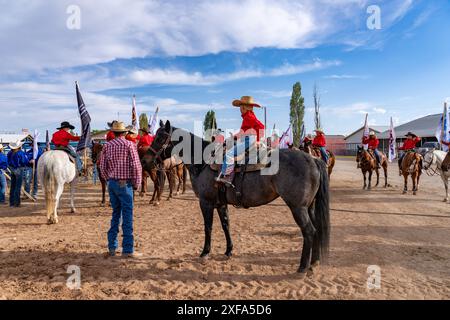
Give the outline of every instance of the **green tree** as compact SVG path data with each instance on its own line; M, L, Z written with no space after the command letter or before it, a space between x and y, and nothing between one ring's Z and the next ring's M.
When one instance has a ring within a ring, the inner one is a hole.
M212 137L212 136L217 128L217 124L216 120L215 111L211 110L210 110L206 113L203 125L204 134L205 136L205 140L210 141L211 141Z
M147 128L148 128L148 118L146 114L147 113L141 113L139 117L139 125L140 129Z
M304 105L304 99L301 92L301 86L300 81L294 84L291 98L290 103L290 122L294 138L294 146L299 146L301 142L301 130L304 119L305 106Z

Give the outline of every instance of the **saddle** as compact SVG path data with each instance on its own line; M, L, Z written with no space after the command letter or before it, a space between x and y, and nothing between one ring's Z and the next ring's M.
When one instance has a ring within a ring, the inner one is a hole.
M56 148L55 146L55 150L63 151L68 155L69 159L69 161L73 163L74 164L76 164L76 160L73 156L70 149L66 148L68 147L57 146Z

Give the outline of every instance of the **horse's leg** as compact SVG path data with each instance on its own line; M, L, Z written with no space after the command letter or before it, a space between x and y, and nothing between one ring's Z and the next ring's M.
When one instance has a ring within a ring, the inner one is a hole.
M291 210L293 214L295 220L297 224L300 228L303 236L303 246L301 255L300 264L298 271L300 273L306 273L310 268L313 241L316 231L309 217L307 207L292 207Z
M377 178L376 186L375 186L376 188L379 184L380 176L379 170L377 167L375 170Z
M443 201L443 202L447 202L449 199L448 181L448 178L443 170L442 172L441 170L441 178L444 184L445 189L445 193L446 195Z
M76 177L70 184L70 199L71 213L76 213L76 211L74 203L74 194L76 181Z
M169 195L167 199L168 200L169 200L173 198L173 191L175 183L174 178L175 178L173 170L172 169L168 171L167 170L166 174L169 184Z
M182 194L185 194L186 190L187 171L186 165L182 164L182 173L183 185Z
M228 258L232 256L233 245L229 229L229 218L227 205L223 205L217 209L220 219L223 231L224 231L225 236L227 244L227 248L225 254Z
M177 191L176 195L178 196L180 194L180 190L182 185L183 180L182 175L183 177L183 170L182 166L178 166L176 172L177 170L177 176L178 182Z
M388 186L388 166L386 160L383 165L383 168L385 180L385 188L389 187Z
M417 195L418 187L420 178L420 174L418 172L414 172L412 176L413 180L413 195Z
M364 181L363 190L365 190L367 185L366 180L366 171L362 170Z
M403 174L404 178L404 187L403 194L406 194L408 190L408 186L407 188L408 182L408 174Z
M373 171L371 168L369 171L369 178L368 176L369 183L368 181L368 186L367 190L371 190L371 182Z
M63 192L64 188L64 184L57 184L56 188L57 188L56 192L55 197L54 207L53 216L51 219L52 223L57 224L58 222L58 218L57 211L59 204L60 198Z
M204 220L204 233L205 231L204 247L200 257L207 257L209 254L211 250L211 237L213 221L214 205L206 201L204 201L200 200L200 205L202 213Z

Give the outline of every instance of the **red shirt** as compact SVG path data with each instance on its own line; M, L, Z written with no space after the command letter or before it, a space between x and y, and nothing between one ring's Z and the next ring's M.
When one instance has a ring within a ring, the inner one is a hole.
M417 143L421 141L421 138L419 137L415 137L417 138L409 139L405 140L403 144L404 145L400 147L399 150L410 150L415 149Z
M142 179L142 168L136 147L136 145L131 142L122 137L114 139L107 143L103 149L100 159L100 172L105 180L113 179L122 180L131 180L134 187L138 187L141 183Z
M80 141L80 137L74 136L68 132L62 129L53 134L52 138L52 142L57 146L61 146L66 147L68 146L70 141Z
M134 143L138 143L140 141L140 137L138 134L134 139L131 134L127 134L125 138L127 138L125 139Z
M106 138L107 142L108 142L115 139L115 135L113 131L108 131L108 134L107 132Z
M368 144L368 148L374 150L378 148L379 144L379 140L377 138L363 137L362 142L364 144Z
M317 135L313 140L313 145L319 147L324 147L326 146L326 142L325 135L321 134L317 134Z
M147 133L144 134L144 135L140 137L138 145L138 148L147 147L151 146L152 143L155 137Z
M256 117L253 111L248 111L244 114L242 114L243 121L241 127L241 131L246 134L256 134L258 142L260 139L261 130L264 130L264 126Z

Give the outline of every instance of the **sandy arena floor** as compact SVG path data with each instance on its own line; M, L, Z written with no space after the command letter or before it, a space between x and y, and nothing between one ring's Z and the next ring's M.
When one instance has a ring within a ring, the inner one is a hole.
M443 186L439 177L424 176L418 196L401 195L402 184L394 165L390 171L390 189L377 188L370 192L362 190L362 178L353 160L338 160L331 182L332 198L332 235L330 265L321 267L313 276L302 279L295 273L298 266L302 238L289 210L280 199L264 207L249 209L230 209L231 230L235 246L234 255L229 261L224 258L225 242L217 214L214 227L212 257L204 262L198 258L203 244L203 223L197 200L191 191L157 207L148 205L148 198L138 198L135 216L135 234L137 250L145 255L139 260L103 259L111 209L100 207L100 186L83 185L78 188L76 198L77 214L69 214L68 193L64 194L59 225L47 226L42 197L37 205L25 200L22 208L0 207L0 299L408 299L450 299L450 204L443 204ZM80 265L82 285L81 290L71 290L66 287L68 265ZM367 290L368 265L378 265L381 269L381 289Z

